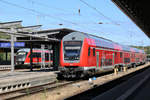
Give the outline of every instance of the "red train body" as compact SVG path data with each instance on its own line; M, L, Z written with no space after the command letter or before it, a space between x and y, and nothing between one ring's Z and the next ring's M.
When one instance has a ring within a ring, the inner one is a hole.
M60 69L60 75L61 75L68 78L71 77L84 77L85 75L94 74L98 72L100 72L109 71L114 69L114 67L121 67L125 66L125 65L129 67L134 66L141 64L144 64L146 60L146 54L141 50L118 44L109 40L99 37L91 35L84 33L77 32L73 32L63 38L61 42L60 57L60 66L59 71Z
M45 58L44 61L45 65L49 65L50 66L53 62L51 59L51 54L52 54L49 50L45 50L44 48L44 50L40 49L33 49L32 52L33 52L32 55L32 63L35 65L40 65L44 62L42 62L42 57L40 56L42 56L42 52L45 52L43 54L45 54ZM30 54L30 49L28 49L24 48L26 49L21 49L17 51L16 58L16 65L30 65L30 58L31 52Z

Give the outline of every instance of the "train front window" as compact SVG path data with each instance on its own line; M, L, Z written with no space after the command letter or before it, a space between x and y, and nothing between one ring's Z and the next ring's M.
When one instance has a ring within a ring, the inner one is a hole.
M21 56L25 56L26 54L26 52L17 52L17 55Z
M80 56L81 47L82 45L81 41L65 41L64 44L64 59L67 60L79 60Z
M24 61L26 57L27 53L28 52L21 51L19 52L17 52L16 57L16 61Z

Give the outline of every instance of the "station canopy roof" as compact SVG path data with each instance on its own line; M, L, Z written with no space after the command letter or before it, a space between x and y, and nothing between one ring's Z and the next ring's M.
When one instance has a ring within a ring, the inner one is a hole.
M13 21L11 22L0 22L0 41L10 41L10 36L12 33L12 28L15 29L16 33L15 35L20 36L23 34L18 35L20 34L16 34L20 32L19 31L23 32L21 31L26 32L33 32L38 31L38 30L41 26L42 25L29 26L23 27L21 23L23 22L21 21Z
M22 41L29 42L33 41L33 42L37 41L41 41L46 42L44 41L50 42L48 41L56 42L60 41L63 37L71 32L75 32L77 30L74 30L66 28L50 29L46 30L42 30L40 29L42 25L26 26L22 26L22 21L14 21L10 22L0 22L0 41L10 41L10 36L12 33L12 27L15 31L15 34L14 34L16 38L15 37L16 41Z
M149 0L112 0L126 15L134 21L136 25L140 27L146 35L150 38L150 12L149 14L150 5Z
M60 28L56 29L42 30L34 33L37 35L42 36L48 36L48 38L53 38L62 39L63 37L71 32L75 32L77 30L73 30L68 28Z
M55 40L61 41L62 38L66 35L72 32L75 32L77 30L74 30L66 28L57 28L59 29L54 29L42 30L34 32L21 32L19 33L26 34L33 34L31 35L41 37L45 38L44 37L49 39L53 39L50 41L54 41L55 43ZM18 37L17 39L18 41L25 40L30 40L30 38L28 37ZM36 39L32 39L32 41L36 41Z

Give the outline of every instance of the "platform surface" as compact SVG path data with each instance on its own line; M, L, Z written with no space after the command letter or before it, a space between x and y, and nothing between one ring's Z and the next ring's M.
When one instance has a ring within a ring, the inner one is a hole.
M11 81L18 80L22 79L20 80L27 79L40 77L49 76L53 78L53 77L57 77L56 76L55 72L51 72L37 71L35 72L34 70L33 72L27 71L19 71L21 72L17 71L11 72L12 71L8 71L4 72L0 72L0 81L1 79L0 83L2 83L6 81Z
M25 88L30 87L41 85L51 83L55 81L56 81L56 79L57 75L55 73L57 72L53 71L39 70L33 71L29 71L29 69L27 70L17 70L13 72L9 71L0 71L0 93L5 92L11 91L17 89Z

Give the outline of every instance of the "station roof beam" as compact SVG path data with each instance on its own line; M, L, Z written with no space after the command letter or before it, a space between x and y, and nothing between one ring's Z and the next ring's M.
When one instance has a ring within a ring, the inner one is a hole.
M0 22L0 28L6 28L15 27L13 28L21 27L21 25L22 21L13 21L11 22Z
M60 41L60 40L52 38L44 37L43 37L36 35L28 34L24 34L21 32L22 33L17 32L17 29L15 33L14 31L13 35L17 36L18 38L18 36L21 37L29 37L30 39L30 40L34 38L34 39L38 39L46 41L53 41L51 40L56 41ZM11 35L12 33L12 32L11 28L0 28L0 32L3 32L7 34L5 35Z
M42 25L34 25L36 26L31 26L21 27L17 27L16 30L20 33L27 33L28 34L30 32L36 32L40 30L38 29L40 29Z
M45 36L49 38L55 38L61 40L63 37L71 32L74 32L78 30L74 30L66 28L60 28L58 29L52 29L46 30L38 31L36 35L43 36Z
M149 1L147 0L112 0L126 15L134 21L136 25L140 27L146 35L150 38L150 17L149 8L150 10Z

